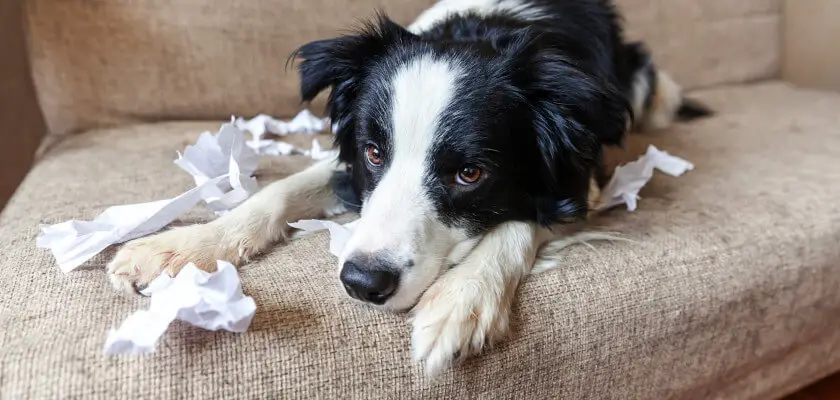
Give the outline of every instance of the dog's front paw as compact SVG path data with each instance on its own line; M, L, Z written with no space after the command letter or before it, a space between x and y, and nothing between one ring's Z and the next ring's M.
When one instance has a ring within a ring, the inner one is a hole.
M208 271L214 271L216 267L216 254L219 243L218 237L215 230L208 225L195 225L173 229L159 234L130 241L119 250L112 261L108 265L107 270L110 281L117 290L127 294L135 294L163 272L174 277L185 265L191 262L201 269Z
M498 291L489 290L479 282L455 279L451 276L444 276L425 293L416 307L413 321L412 344L413 359L424 364L425 373L430 376L436 375L456 362L480 353L483 348L501 340L507 332L510 310L509 305Z

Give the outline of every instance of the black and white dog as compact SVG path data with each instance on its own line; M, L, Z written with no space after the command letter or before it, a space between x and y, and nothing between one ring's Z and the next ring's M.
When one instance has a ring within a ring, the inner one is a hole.
M619 145L628 130L664 128L677 119L704 116L708 111L701 105L684 99L677 84L656 68L641 44L624 42L618 14L609 0L441 0L405 29L382 15L355 34L305 44L295 54L300 62L302 98L307 101L330 88L329 108L340 153L337 160L327 160L270 185L230 213L210 223L178 228L124 245L108 268L115 286L130 292L164 271L175 275L187 261L212 270L218 258L240 264L287 236L287 221L318 217L339 206L360 213L360 219L339 261L337 274L347 293L357 300L392 310L414 309L412 342L414 359L422 361L431 375L458 359L475 354L507 333L511 302L519 283L531 270L540 247L555 238L549 227L585 218L602 182L602 145Z

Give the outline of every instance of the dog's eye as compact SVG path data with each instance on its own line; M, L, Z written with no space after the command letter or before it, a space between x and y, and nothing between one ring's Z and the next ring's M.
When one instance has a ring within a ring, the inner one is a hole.
M369 163L374 166L380 166L382 163L381 154L379 149L377 146L370 144L365 149L366 158Z
M456 179L459 184L464 185L470 185L476 183L482 176L482 172L479 168L472 166L468 166L463 167L458 173Z

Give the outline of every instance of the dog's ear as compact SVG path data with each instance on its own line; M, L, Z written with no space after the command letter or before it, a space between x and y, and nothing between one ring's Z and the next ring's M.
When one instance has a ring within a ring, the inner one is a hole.
M351 164L355 155L355 123L352 110L358 95L359 86L370 64L387 52L390 47L402 41L409 40L415 36L391 20L385 14L378 12L376 20L365 23L363 27L353 34L307 43L295 51L289 59L298 58L302 60L298 66L301 82L300 93L303 101L310 101L327 88L332 89L326 104L335 130L335 139L340 151L340 159L344 162Z
M539 158L538 169L542 180L534 196L538 221L545 225L574 221L585 217L587 213L589 188L593 174L602 166L602 145L617 145L621 143L631 117L630 103L614 84L561 55L567 51L558 51L557 46L563 46L562 41L524 30L497 42L507 65L499 69L506 74L530 118L534 135L534 144Z

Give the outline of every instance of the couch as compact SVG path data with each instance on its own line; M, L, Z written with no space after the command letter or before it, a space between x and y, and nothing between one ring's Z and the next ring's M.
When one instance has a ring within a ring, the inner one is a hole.
M783 76L786 12L807 0L785 4L780 0L619 0L631 38L646 39L658 60L691 94L717 110L716 116L653 133L634 135L623 155L632 160L648 143L696 163L696 169L677 179L658 173L645 189L636 212L617 209L591 221L593 229L618 232L634 241L568 247L557 269L527 278L518 293L509 340L432 380L410 359L409 315L379 312L353 304L332 287L337 284L326 235L318 234L280 246L240 269L244 290L258 303L256 317L247 333L209 332L179 322L172 325L152 355L107 357L102 350L107 331L136 310L148 306L148 299L122 297L111 288L103 268L115 251L106 251L70 274L60 272L49 252L35 247L38 225L93 218L108 206L165 199L193 187L192 179L172 165L176 152L233 115L252 116L260 112L288 118L300 111L296 74L283 68L289 53L305 41L336 35L379 7L404 24L432 0L264 0L223 2L144 0L28 0L3 2L4 81L16 84L2 87L3 161L18 168L4 183L17 186L17 177L30 170L0 215L0 398L468 398L767 399L780 397L840 369L840 147L840 93L801 86ZM303 156L264 158L257 176L262 185L305 167L309 161ZM213 216L198 208L177 223L197 223ZM310 105L320 112L322 99Z

